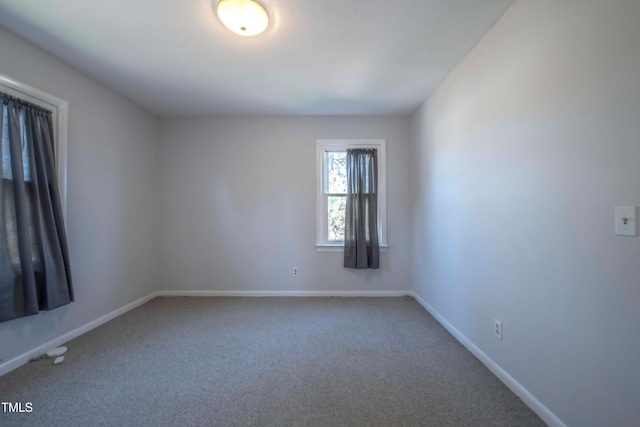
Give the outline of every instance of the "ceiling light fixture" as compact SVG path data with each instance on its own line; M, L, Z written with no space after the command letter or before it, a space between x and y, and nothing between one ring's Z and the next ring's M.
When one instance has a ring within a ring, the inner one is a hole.
M253 36L261 33L267 28L269 20L268 15L264 7L257 0L219 0L216 9L217 14L222 23L230 30L237 34L244 36Z

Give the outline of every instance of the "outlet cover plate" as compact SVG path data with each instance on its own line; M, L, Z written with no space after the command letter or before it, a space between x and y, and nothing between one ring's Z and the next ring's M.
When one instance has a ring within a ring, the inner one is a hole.
M503 327L502 322L498 321L499 320L494 319L494 335L495 335L497 339L502 340L503 336L502 331L503 333Z

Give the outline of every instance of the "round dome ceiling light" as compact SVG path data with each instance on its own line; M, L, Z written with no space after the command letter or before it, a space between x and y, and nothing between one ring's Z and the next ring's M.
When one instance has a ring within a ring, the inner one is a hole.
M219 0L216 9L217 14L222 23L230 30L237 34L244 36L254 36L260 34L267 28L269 19L265 9L257 0Z

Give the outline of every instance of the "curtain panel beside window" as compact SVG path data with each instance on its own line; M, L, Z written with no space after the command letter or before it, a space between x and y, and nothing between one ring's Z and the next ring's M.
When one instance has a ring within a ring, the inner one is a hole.
M0 189L0 320L5 321L60 307L73 301L73 293L68 249L55 169L52 113L38 106L1 92L2 108L0 112L1 140L1 156L0 175L2 182Z
M344 267L362 269L370 268L375 269L379 268L378 210L378 162L376 149L348 149L346 161L347 175L347 189L345 223L344 252Z

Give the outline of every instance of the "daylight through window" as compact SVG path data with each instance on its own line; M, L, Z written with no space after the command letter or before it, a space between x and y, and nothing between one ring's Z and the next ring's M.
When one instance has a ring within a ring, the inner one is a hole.
M378 221L379 234L382 248L386 246L386 191L385 164L385 140L317 140L318 177L317 228L317 240L316 245L319 250L328 249L342 250L344 243L347 187L346 166L346 152L348 148L376 148L378 153L378 161L380 172L379 176Z

